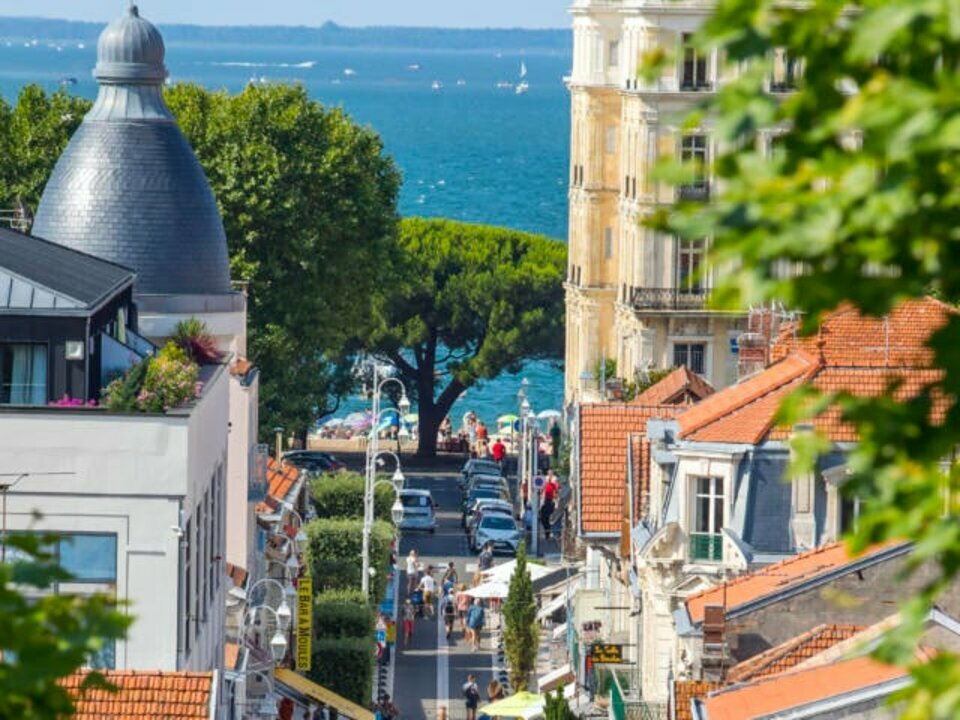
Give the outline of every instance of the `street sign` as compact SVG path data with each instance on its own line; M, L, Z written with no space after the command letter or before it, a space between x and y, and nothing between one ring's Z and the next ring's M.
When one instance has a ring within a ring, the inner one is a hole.
M534 480L535 489L541 490L544 484L544 476L536 476Z
M590 646L590 657L593 663L598 664L623 664L623 645L619 644L595 643Z
M297 670L307 671L311 669L312 651L312 611L313 597L312 578L307 575L298 579L297 590L297 623L296 646L296 666Z

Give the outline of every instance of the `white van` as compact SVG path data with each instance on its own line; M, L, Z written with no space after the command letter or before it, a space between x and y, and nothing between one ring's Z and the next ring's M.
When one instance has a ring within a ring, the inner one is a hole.
M403 508L403 516L397 527L402 530L423 530L431 533L435 532L436 527L435 504L429 491L417 489L404 489L399 492L399 498Z

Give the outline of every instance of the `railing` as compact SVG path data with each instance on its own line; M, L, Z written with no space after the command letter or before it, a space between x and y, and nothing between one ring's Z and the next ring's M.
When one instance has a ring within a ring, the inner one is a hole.
M676 191L678 200L695 201L705 201L709 200L710 194L710 187L709 182L704 181L700 181L689 184L679 185Z
M690 552L691 560L697 561L701 560L714 561L718 561L722 560L722 536L718 534L695 533L691 533L690 538Z
M631 304L635 310L651 309L696 310L705 308L709 297L709 290L705 288L632 288L631 293Z

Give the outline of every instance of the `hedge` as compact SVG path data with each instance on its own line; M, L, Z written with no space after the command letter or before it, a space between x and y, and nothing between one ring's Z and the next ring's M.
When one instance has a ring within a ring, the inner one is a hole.
M363 518L364 477L359 473L342 470L334 473L325 473L313 479L310 484L311 498L318 518ZM395 499L394 491L388 486L381 484L374 489L374 509L375 517L382 520L391 520L391 508Z
M372 689L373 668L375 657L375 644L372 636L365 638L325 638L314 641L311 669L308 674L311 680L365 707L369 705Z
M314 599L314 633L316 638L373 638L376 620L374 610L365 600L361 590L328 590L316 595Z
M306 561L313 579L316 593L334 589L360 589L361 583L362 519L318 519L305 524L304 529L307 536ZM371 597L378 600L385 595L391 548L394 537L394 529L391 524L381 521L375 521L370 539L370 566L376 570L370 584Z

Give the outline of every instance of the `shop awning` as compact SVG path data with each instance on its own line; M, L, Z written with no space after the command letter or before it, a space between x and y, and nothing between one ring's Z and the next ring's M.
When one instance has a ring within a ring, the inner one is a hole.
M274 673L276 681L324 705L335 709L337 713L353 720L373 720L374 716L372 712L353 702L315 683L287 668L277 668Z
M538 680L538 692L542 694L550 693L558 687L565 686L575 680L575 676L569 663L568 663L542 676Z
M554 640L558 640L565 636L567 632L568 625L566 622L553 628L552 633L552 637Z
M566 596L563 593L548 602L539 610L536 616L537 620L542 620L548 617L558 610L564 607L566 603Z

